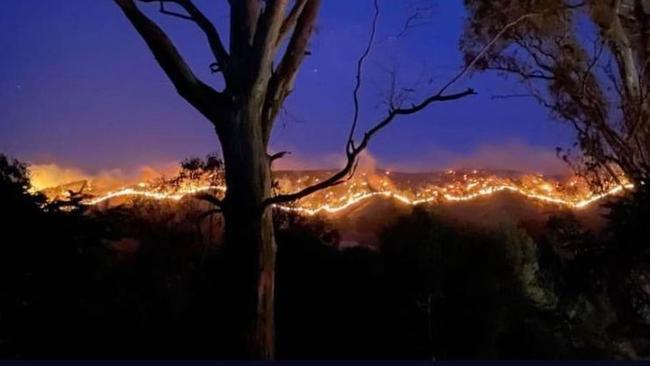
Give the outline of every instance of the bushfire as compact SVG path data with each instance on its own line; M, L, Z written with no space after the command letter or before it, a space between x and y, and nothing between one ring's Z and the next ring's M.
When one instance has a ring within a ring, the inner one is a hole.
M583 179L576 177L566 179L546 177L541 174L525 174L513 172L498 172L481 170L449 171L434 173L403 173L372 169L374 171L360 173L343 184L318 192L299 201L278 208L306 215L335 214L370 199L383 197L409 205L414 205L474 200L501 192L511 192L536 201L577 210L586 208L597 201L631 188L631 184L624 182L618 185L613 184L599 192L592 192ZM199 193L211 193L217 196L223 196L226 190L222 177L211 174L207 176L187 176L171 179L160 178L146 181L112 190L105 191L94 187L92 181L82 181L52 188L37 187L51 199L64 199L75 190L84 195L83 204L92 206L105 205L126 201L139 197L147 199L179 201L190 198ZM304 172L288 171L276 173L274 188L276 193L292 192L318 182L331 172L325 171L310 171Z

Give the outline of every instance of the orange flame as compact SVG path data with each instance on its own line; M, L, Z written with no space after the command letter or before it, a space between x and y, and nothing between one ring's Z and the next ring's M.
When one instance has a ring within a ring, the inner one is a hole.
M517 179L486 175L478 171L459 172L451 170L446 172L443 183L434 184L421 182L413 185L409 179L398 189L399 183L389 180L397 174L386 171L379 175L363 173L345 184L308 196L293 204L277 206L281 209L306 215L335 214L371 198L380 197L392 199L407 205L416 205L447 201L452 202L469 201L506 191L522 195L527 198L572 209L584 209L596 202L607 197L618 194L627 189L632 189L633 185L626 183L620 186L612 186L600 193L591 192L581 180L572 177L565 185L538 175L526 175ZM82 202L87 205L96 205L122 197L141 197L149 199L179 201L200 192L214 192L222 197L226 190L224 185L208 184L204 182L189 181L177 186L169 186L164 183L156 185L149 182L142 182L136 185L100 194ZM278 190L282 193L294 191L320 180L316 175L304 175L296 178L284 177L279 179Z

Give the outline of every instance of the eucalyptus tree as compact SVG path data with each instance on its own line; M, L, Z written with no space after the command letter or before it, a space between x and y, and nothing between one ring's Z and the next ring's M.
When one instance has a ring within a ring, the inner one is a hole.
M477 68L516 77L528 92L509 96L533 97L550 110L555 117L569 123L577 133L577 156L570 150L559 150L564 159L571 163L577 170L594 179L592 183L600 183L603 177L616 180L623 174L636 185L647 182L650 171L650 0L465 0L468 18L461 46L468 61L488 43L495 43L485 57L476 64ZM495 42L494 35L498 33L502 34Z
M219 140L225 166L226 193L224 199L210 198L223 214L225 222L225 253L235 265L234 276L247 285L232 294L247 304L241 314L246 331L249 356L257 358L272 358L274 354L274 294L276 251L271 208L275 205L297 200L315 192L342 183L354 173L359 156L374 136L398 117L418 113L432 103L459 99L474 93L471 89L453 93L445 93L455 80L408 106L391 104L384 116L358 137L356 131L359 114L358 92L361 85L361 72L364 61L370 52L379 14L378 0L374 0L375 11L368 43L358 62L354 99L355 111L345 148L346 164L330 177L296 192L274 195L272 188L272 163L283 156L285 152L269 153L269 142L276 118L285 101L292 91L299 70L306 56L310 54L309 46L317 20L322 0L229 0L230 17L226 28L229 35L227 43L221 35L221 29L191 0L114 0L144 41L162 69L174 85L179 95L201 113L214 128ZM219 90L207 82L199 79L164 30L140 8L147 4L158 5L161 13L192 22L199 28L214 59L209 66L214 75L222 79L224 87Z

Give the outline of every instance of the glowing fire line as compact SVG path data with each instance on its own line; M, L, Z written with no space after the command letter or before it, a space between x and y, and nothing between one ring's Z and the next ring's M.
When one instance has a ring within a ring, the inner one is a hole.
M416 199L411 199L401 194L389 190L383 191L358 193L351 196L346 200L337 205L324 204L316 208L296 207L278 205L277 207L284 210L313 216L322 213L334 214L373 197L380 197L391 198L408 205L417 205L435 202L441 199L452 202L469 201L482 197L505 191L513 192L535 200L564 206L575 209L583 209L595 202L612 195L618 194L624 190L633 188L632 184L621 185L599 194L594 194L581 200L569 200L542 194L532 193L521 189L514 185L502 185L483 188L477 192L464 195L442 194L437 192L431 197ZM204 186L185 188L174 193L156 192L127 188L105 194L99 197L83 201L87 205L96 205L119 197L136 196L157 200L168 200L179 201L188 196L203 192L215 190L225 192L226 188L222 186L206 185Z

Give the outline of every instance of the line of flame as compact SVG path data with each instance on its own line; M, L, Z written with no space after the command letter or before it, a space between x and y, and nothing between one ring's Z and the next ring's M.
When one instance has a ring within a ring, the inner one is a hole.
M437 193L432 197L413 200L403 195L390 191L371 192L355 194L346 201L336 206L325 204L317 208L295 207L278 205L280 209L312 216L321 213L333 214L344 210L365 200L375 197L382 197L391 198L408 205L416 205L429 203L437 201L441 197L448 201L456 202L461 201L468 201L503 191L509 191L520 194L531 199L555 204L575 209L583 209L595 202L612 195L618 194L624 190L633 188L632 183L622 186L618 186L599 194L594 194L587 198L577 201L572 201L550 196L527 192L513 185L503 185L484 188L475 193L464 195L457 195L445 194L441 196ZM118 197L131 196L138 196L158 200L169 200L178 201L187 196L203 192L215 190L225 192L226 188L222 186L205 185L205 186L186 188L174 193L154 192L127 188L105 194L99 197L83 201L87 205L96 205Z

